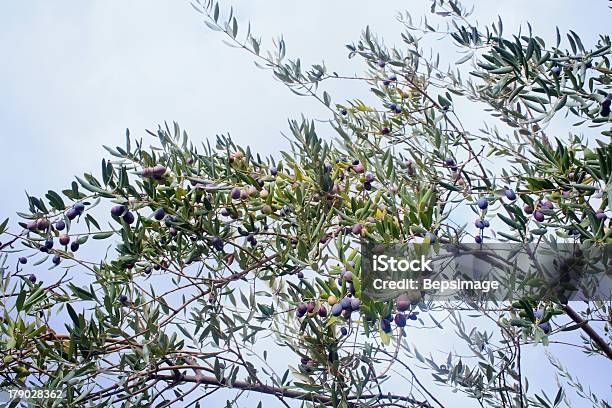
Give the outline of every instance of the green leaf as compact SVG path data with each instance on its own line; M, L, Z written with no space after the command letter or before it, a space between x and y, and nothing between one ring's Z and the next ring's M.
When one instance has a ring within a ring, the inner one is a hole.
M574 184L571 186L577 189L577 190L586 191L596 191L600 189L596 186L589 185L583 184Z
M69 314L74 324L75 328L80 328L80 323L79 318L76 312L73 308L69 303L66 303L66 307Z
M80 299L85 300L92 300L93 298L92 294L88 291L77 286L71 283L67 284L73 292L75 296L76 296Z
M507 66L499 68L489 71L489 72L493 74L504 74L512 72L514 69L514 68L510 66Z
M527 328L530 328L532 325L532 323L526 320L517 318L513 318L510 323L511 323L512 326Z
M108 232L104 232L96 234L95 234L91 237L96 240L102 240L110 237L115 233L111 231Z
M523 225L515 221L514 221L503 214L499 213L498 216L505 223L514 229L519 230L523 229Z
M9 220L9 218L7 218L1 223L0 224L0 234L4 234L2 233L6 232L7 228L6 228L8 224Z
M109 192L108 191L101 188L93 185L84 180L77 176L76 178L81 186L85 188L87 190L91 192L97 193L104 197L109 198L114 198L114 195Z
M16 310L19 311L23 310L23 306L26 296L27 292L23 285L18 296L15 303L16 307Z
M49 201L50 205L55 209L60 211L64 210L66 206L61 197L60 195L55 192L51 190L50 189L46 195L46 196Z

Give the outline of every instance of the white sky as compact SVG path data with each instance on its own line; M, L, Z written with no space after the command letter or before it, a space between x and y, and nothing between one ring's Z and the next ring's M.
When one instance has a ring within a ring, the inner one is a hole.
M107 153L100 146L123 144L125 127L129 127L133 135L145 137L144 128L155 129L158 123L177 121L197 142L228 131L239 143L250 144L254 151L272 153L288 146L279 133L287 131L287 118L324 117L325 112L310 99L296 97L267 72L258 70L248 55L221 43L222 36L207 29L187 1L154 0L74 1L0 1L0 124L0 184L4 193L0 205L0 219L26 207L25 190L40 197L50 188L59 190L67 187L74 176L91 169L98 176L101 158ZM232 1L237 8L243 30L247 19L268 46L271 38L282 33L288 45L288 55L301 57L304 64L325 62L330 69L343 73L360 73L364 68L357 59L348 61L345 44L358 40L361 30L368 24L390 44L400 44L399 25L394 18L397 11L408 9L417 17L424 14L430 3L424 0L394 1L347 0L296 2L277 0ZM610 11L606 0L575 1L522 0L501 2L478 1L475 16L481 23L488 23L502 16L506 33L514 32L521 23L531 22L535 32L549 40L553 38L555 25L578 32L586 45L593 42L599 33L610 32ZM593 387L607 390L610 365L602 365L596 378L586 366L581 370ZM338 101L364 94L344 84L333 89L332 95ZM487 118L471 114L466 121L477 124Z

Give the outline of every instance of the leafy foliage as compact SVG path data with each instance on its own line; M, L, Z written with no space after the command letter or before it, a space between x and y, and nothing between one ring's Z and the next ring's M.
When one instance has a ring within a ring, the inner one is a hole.
M458 2L435 0L430 8L439 25L425 19L416 25L409 14L401 14L403 47L387 49L367 28L358 42L348 45L349 57L362 59L367 68L362 77L342 76L318 64L304 70L300 59L288 59L282 38L267 53L249 28L241 32L232 10L223 22L221 5L212 1L192 4L211 29L223 33L231 45L250 52L261 68L268 69L294 93L316 99L330 110L335 140L323 139L309 120L290 121L291 150L266 158L222 135L213 143L194 145L176 123L147 132L156 143L150 148L127 132L125 146L107 147L99 178L87 172L60 192L49 191L44 197L28 196L28 212L19 213L21 230L9 229L8 219L0 228L9 241L1 246L4 262L18 252L26 259L15 268L0 267L4 312L1 319L2 385L44 385L66 389L66 406L171 406L204 386L207 390L193 404L221 387L261 392L315 406L444 406L413 371L414 366L427 367L435 384L458 389L484 406L558 406L569 401L563 386L550 395L528 391L521 368L521 346L549 341L557 332L581 329L586 334L580 347L596 359L610 352L609 343L588 322L602 321L609 332L610 304L594 302L580 315L564 304L526 299L503 305L427 303L414 298L402 311L398 303L369 300L361 296L359 243L363 240L378 242L461 242L468 239L526 242L575 240L586 246L612 243L612 234L606 214L612 202L612 148L603 140L593 141L573 132L567 140L547 135L546 124L563 116L572 118L574 130L597 129L604 138L610 134L610 37L604 34L594 46L586 48L576 33L569 31L565 50L559 30L553 47L531 32L504 38L502 20L482 30L469 22L470 14ZM412 325L442 327L442 322L453 325L472 359L451 352L443 362L421 354L405 339ZM419 42L429 34L443 34L463 55L450 72L442 71L438 56L427 60ZM353 100L334 104L324 84L343 80L367 84L376 103ZM458 112L463 105L485 107L493 122L476 131L466 130ZM299 363L276 371L259 345L271 338ZM407 369L415 390L398 393L386 387L395 364ZM555 363L566 384L595 405L610 406L584 388ZM92 261L79 258L81 248L95 241L108 242L106 255ZM467 328L462 310L467 307L498 330ZM468 210L494 228L476 228L455 213ZM24 273L29 266L52 264L44 279ZM404 316L403 324L392 328L391 313ZM348 299L350 305L337 314L332 307ZM56 268L64 273L51 284L49 278ZM560 323L566 312L573 321Z

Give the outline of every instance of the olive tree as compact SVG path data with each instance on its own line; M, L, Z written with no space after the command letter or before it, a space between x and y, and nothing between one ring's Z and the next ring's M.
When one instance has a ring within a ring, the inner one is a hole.
M48 191L43 197L28 196L28 208L17 221L1 223L1 386L63 388L64 400L42 400L45 406L116 406L129 407L202 406L221 389L236 391L227 406L248 390L251 403L258 392L276 398L276 406L409 407L458 406L440 399L437 387L450 387L484 407L569 406L568 389L585 403L608 408L605 398L595 395L551 355L550 364L560 378L558 389L528 390L526 374L521 371L521 346L554 342L559 332L570 331L585 359L610 359L610 303L595 301L574 307L569 303L526 298L497 303L428 302L423 300L376 301L362 296L360 243L421 242L431 246L456 242L576 242L590 247L612 242L608 218L612 197L612 148L609 144L611 91L610 36L602 34L596 44L584 45L577 33L556 31L556 42L548 45L529 28L517 35L505 35L501 21L482 27L471 20L471 13L456 1L432 0L431 13L417 24L409 13L399 14L402 46L388 48L367 27L358 41L348 45L349 57L363 61L363 75L343 76L320 64L305 68L299 59L286 57L286 43L279 38L268 51L250 30L239 29L236 17L216 1L193 2L206 25L247 54L297 95L312 98L329 110L328 123L317 127L308 119L289 122L291 149L267 158L223 135L195 144L177 124L164 124L140 138L127 133L125 146L107 147L99 171L82 174L62 192ZM406 340L418 325L428 325L464 344L467 355L424 356ZM433 35L453 45L463 56L448 70L420 44ZM335 81L347 81L370 90L371 100L333 99L324 86ZM487 124L470 130L460 116L461 107L481 112ZM548 123L569 121L567 137L547 134ZM93 260L79 254L96 240L107 244ZM483 322L482 328L465 322L466 312ZM281 353L284 366L279 370L270 355ZM428 368L430 379L415 374L415 367ZM455 214L474 213L474 220Z

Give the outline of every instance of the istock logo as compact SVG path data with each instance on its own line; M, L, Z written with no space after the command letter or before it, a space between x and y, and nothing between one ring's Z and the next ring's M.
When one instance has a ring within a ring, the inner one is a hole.
M461 244L423 245L419 243L362 244L361 256L361 291L366 297L378 300L392 300L402 293L412 296L418 294L419 299L438 301L445 299L483 301L501 301L527 297L542 299L579 300L583 301L592 300L609 301L612 291L612 245L600 248L594 246L576 248L576 244L528 244L523 248L511 243ZM530 284L537 281L541 283L537 285Z
M386 255L375 255L373 258L373 270L376 272L399 271L404 272L432 272L431 264L432 260L427 258L422 254L419 259L398 259L394 257Z

